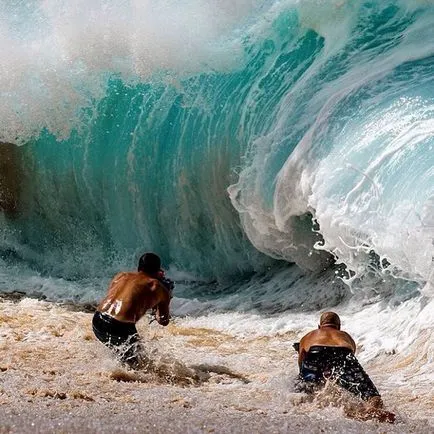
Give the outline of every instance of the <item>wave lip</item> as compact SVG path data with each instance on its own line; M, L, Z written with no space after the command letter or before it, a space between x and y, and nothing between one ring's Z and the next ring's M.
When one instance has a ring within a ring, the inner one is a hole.
M290 91L282 99L269 133L254 141L250 165L241 173L239 182L230 189L232 201L239 210L250 238L261 251L303 264L298 258L298 246L293 241L298 228L294 224L294 218L310 212L313 216L312 230L318 225L322 238L314 245L318 249L328 251L358 274L369 272L370 263L367 258L371 251L375 252L387 266L386 273L418 281L423 286L432 275L433 229L425 223L432 213L429 206L434 189L433 167L433 103L431 67L434 45L431 37L428 43L422 43L422 36L428 34L432 7L425 10L400 9L394 4L374 5L370 10L361 3L349 34L342 35L338 45L329 44L326 37L325 47ZM272 201L264 199L264 179L271 179L275 186L272 190ZM269 176L270 162L286 153L280 171L275 163L275 177Z

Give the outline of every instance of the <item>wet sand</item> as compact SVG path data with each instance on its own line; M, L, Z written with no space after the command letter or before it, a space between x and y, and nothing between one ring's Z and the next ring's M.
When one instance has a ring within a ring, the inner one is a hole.
M153 365L151 370L129 371L116 362L109 351L94 338L91 329L92 313L72 307L24 298L15 300L3 299L0 304L0 433L58 433L211 432L256 432L279 433L307 430L313 433L328 432L425 433L434 431L434 402L432 393L415 393L414 387L403 383L399 388L387 386L390 372L385 372L380 359L368 367L383 394L386 406L397 413L397 422L393 425L371 421L359 421L345 417L344 408L352 398L344 395L335 396L333 388L312 400L303 395L292 392L292 380L296 374L296 355L291 349L292 342L298 337L296 333L269 337L249 338L230 335L210 329L188 327L181 319L164 328L143 320L137 325L146 345L146 352ZM398 376L406 361L400 361L401 365L392 368Z

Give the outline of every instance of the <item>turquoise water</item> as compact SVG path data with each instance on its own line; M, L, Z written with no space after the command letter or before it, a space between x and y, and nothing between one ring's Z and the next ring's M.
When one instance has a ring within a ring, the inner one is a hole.
M432 293L434 238L434 38L432 31L434 8L430 2L392 1L241 1L208 5L203 2L131 2L93 1L85 3L35 2L8 2L0 7L0 42L9 60L0 70L0 90L2 97L0 141L21 145L14 158L16 209L2 213L0 248L3 273L49 276L70 281L97 281L123 267L133 268L140 252L156 251L177 278L229 284L269 272L278 279L283 265L295 263L304 271L319 273L336 261L350 270L351 282L366 282L373 272L378 279L403 278L428 296Z

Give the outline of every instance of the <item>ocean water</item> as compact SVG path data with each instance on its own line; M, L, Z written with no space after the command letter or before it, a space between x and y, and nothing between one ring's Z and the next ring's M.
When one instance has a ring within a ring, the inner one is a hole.
M0 44L5 60L0 66L0 291L21 291L30 296L57 302L94 303L101 298L112 275L122 269L133 269L143 251L155 251L161 256L168 275L177 281L172 311L182 326L215 330L237 338L274 339L277 348L287 352L286 336L296 339L316 325L321 310L334 308L359 345L359 359L377 373L383 391L410 399L419 396L431 408L434 359L434 147L434 2L427 0L348 1L344 0L219 0L109 1L10 0L0 3Z

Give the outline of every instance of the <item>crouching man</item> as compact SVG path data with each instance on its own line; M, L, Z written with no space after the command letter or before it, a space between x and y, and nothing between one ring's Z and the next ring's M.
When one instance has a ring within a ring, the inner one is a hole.
M120 360L132 367L136 367L140 364L139 349L139 336L135 325L145 314L148 309L154 309L155 317L160 325L165 326L169 325L169 307L173 282L164 277L164 273L161 269L161 262L159 257L152 253L146 253L140 257L137 272L120 272L114 277L109 286L107 295L99 304L93 318L93 331L97 339L113 350ZM168 281L171 288L167 286Z
M360 398L366 402L364 414L352 414L352 416L360 418L374 417L382 421L393 423L395 419L395 415L383 409L383 402L377 389L355 357L356 345L352 337L347 333L341 330L341 322L339 316L333 312L326 312L321 315L318 329L311 331L302 338L299 345L294 344L299 354L298 360L302 384L324 384L326 380L333 380L339 385Z

